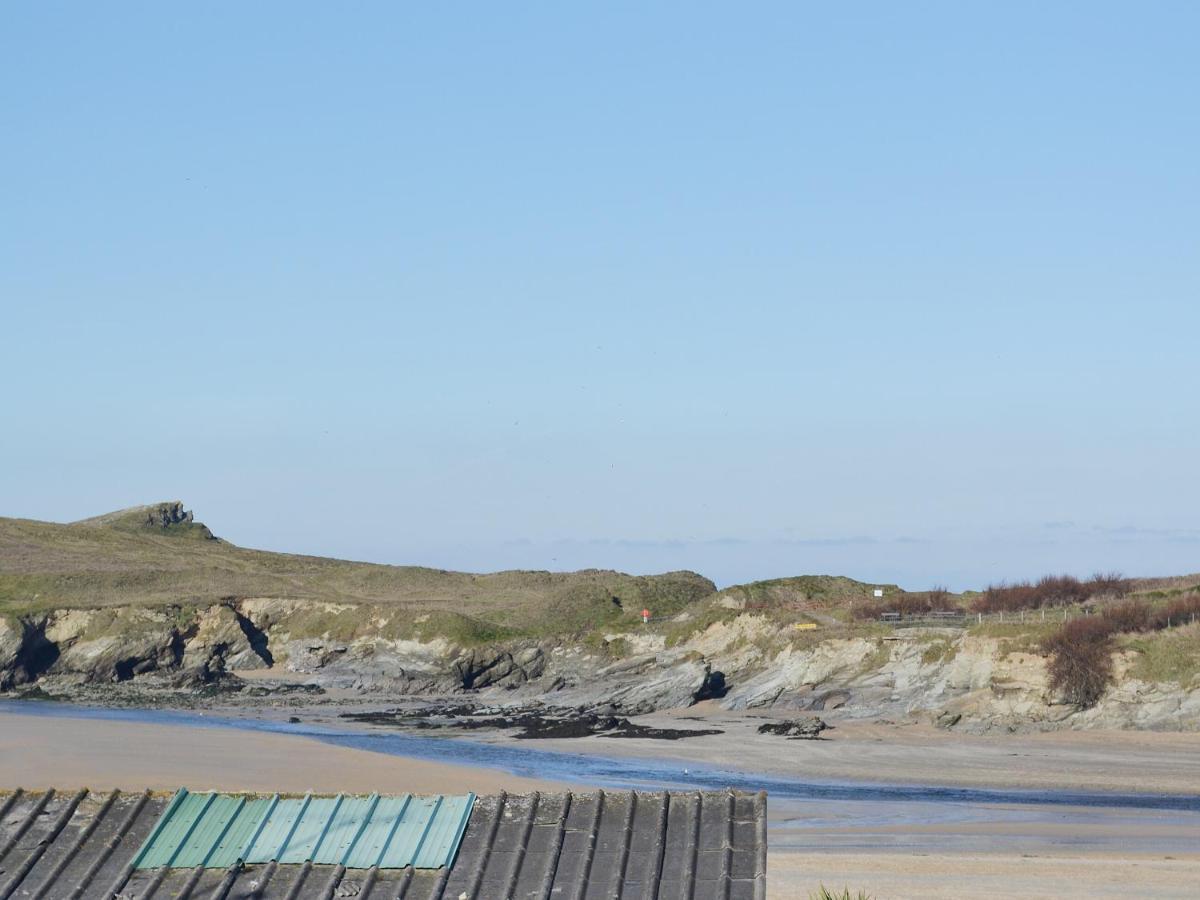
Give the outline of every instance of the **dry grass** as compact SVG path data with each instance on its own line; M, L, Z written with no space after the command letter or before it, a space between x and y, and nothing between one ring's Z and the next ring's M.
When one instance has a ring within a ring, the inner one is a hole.
M1187 689L1200 681L1200 623L1163 632L1127 638L1123 643L1124 647L1136 651L1138 656L1132 667L1130 675L1141 680L1156 683L1177 683Z
M478 575L417 567L380 565L244 549L222 541L197 539L195 529L128 528L126 520L68 525L0 518L0 614L19 615L57 608L97 608L121 606L201 606L233 598L275 597L374 607L396 620L396 631L419 633L442 627L480 640L507 634L566 634L639 622L641 608L650 607L656 615L672 615L715 593L715 585L690 571L638 577L599 569L567 573L515 571ZM350 635L366 617L361 609L344 616L329 612L329 632ZM426 614L425 628L416 620Z
M875 899L864 891L860 891L852 894L849 888L845 888L841 891L831 891L822 884L817 891L810 893L810 900L873 900Z
M875 645L873 650L862 659L858 669L858 674L863 675L880 670L890 661L892 648L886 641L878 640Z
M923 664L927 665L948 663L957 655L957 645L949 640L942 638L936 638L924 648L921 659Z

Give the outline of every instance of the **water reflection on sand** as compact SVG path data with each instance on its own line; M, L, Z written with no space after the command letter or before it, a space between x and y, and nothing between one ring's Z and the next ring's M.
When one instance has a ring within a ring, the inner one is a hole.
M239 717L232 718L156 709L107 709L55 703L0 701L0 709L31 715L100 719L303 735L332 744L391 755L504 770L520 776L622 789L710 789L726 787L769 791L773 849L901 850L907 852L998 852L1042 854L1054 851L1188 854L1200 847L1200 795L994 790L927 785L899 785L801 780L661 758L651 760L546 751L525 746Z

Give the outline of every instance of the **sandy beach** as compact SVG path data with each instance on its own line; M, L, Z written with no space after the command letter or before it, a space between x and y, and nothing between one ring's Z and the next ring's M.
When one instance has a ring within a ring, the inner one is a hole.
M1110 823L1054 815L1032 822L1024 811L1009 825L993 821L934 826L905 821L868 827L834 821L852 805L832 802L806 806L782 801L773 807L768 896L774 900L804 899L821 885L867 891L875 898L1122 897L1126 896L1193 897L1200 874L1200 829L1161 824L1154 814L1131 812ZM515 776L498 770L413 759L336 746L309 737L224 728L23 714L0 712L0 788L172 789L182 784L192 788L259 791L431 792L564 790L582 787ZM875 774L886 759L890 771L933 780L957 777L978 784L1002 771L1006 753L1029 753L1047 773L1054 765L1087 760L1102 772L1122 752L1137 748L1154 765L1118 781L1122 788L1175 785L1180 793L1197 760L1179 749L1191 736L1135 734L1115 743L1090 734L1011 738L982 753L978 765L953 773L946 762L989 745L987 741L939 745L921 732L873 725L840 730L837 740L783 744L791 754L806 756L805 772ZM571 751L630 755L664 753L661 742L584 740L564 742ZM1087 772L1060 771L1060 784L1097 786L1104 782L1090 764ZM714 738L673 744L664 752L703 756L701 741ZM1081 837L1105 848L1103 852L1071 849ZM759 760L760 747L739 760L743 765ZM946 851L929 852L930 843L945 842ZM1143 852L1161 838L1163 852Z
M1200 734L1121 731L1067 731L1027 734L972 735L950 732L925 724L890 725L871 722L838 722L817 741L796 741L757 733L758 726L769 719L759 714L731 712L703 703L701 708L636 717L640 724L685 728L720 729L725 733L670 742L617 740L600 736L536 742L539 749L648 759L660 757L806 779L991 788L1190 794L1200 794Z
M270 734L239 730L39 716L2 712L0 716L0 790L18 787L63 789L87 787L93 790L173 790L181 785L196 790L283 792L494 793L498 791L566 790L564 785L524 778L496 770L404 758L340 747L302 736Z
M1200 856L1173 858L1114 855L942 854L772 852L769 856L768 897L784 900L803 900L822 883L831 890L849 887L853 893L863 889L876 900L979 900L997 898L1021 898L1025 900L1059 900L1063 898L1162 898L1166 900L1195 900L1200 873Z

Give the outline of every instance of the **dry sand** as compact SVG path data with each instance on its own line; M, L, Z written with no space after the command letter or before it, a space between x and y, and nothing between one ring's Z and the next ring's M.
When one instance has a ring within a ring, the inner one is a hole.
M403 758L340 747L305 737L228 729L37 716L0 712L0 789L74 788L138 790L145 788L172 790L183 785L195 790L318 792L445 793L550 790L566 790L567 786L514 776L500 771Z
M1200 893L1200 857L1174 859L1131 856L1043 856L992 854L971 854L920 855L884 853L816 853L786 852L770 854L768 866L768 897L772 900L804 900L822 884L831 890L849 887L853 897L859 889L880 900L974 900L978 898L1112 898L1196 898Z

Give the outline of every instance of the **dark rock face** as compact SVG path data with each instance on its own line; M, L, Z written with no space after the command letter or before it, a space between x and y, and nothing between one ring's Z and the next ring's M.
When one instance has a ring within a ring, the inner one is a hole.
M819 738L821 732L830 727L819 718L809 718L783 721L763 724L757 729L759 734L775 734L791 739L814 740Z
M851 695L848 690L840 689L825 692L813 698L808 708L814 711L836 710L850 701Z
M45 636L46 622L45 618L34 620L23 620L0 631L0 690L6 690L35 681L42 674L52 667L59 657L59 648Z
M0 692L54 676L76 684L93 685L129 681L152 672L164 674L180 687L223 681L227 670L264 667L272 662L265 637L230 605L222 605L199 611L190 619L177 608L154 611L120 609L115 614L99 611L0 620ZM94 626L92 616L109 616L108 625Z
M131 636L102 653L97 654L89 663L88 668L80 673L86 683L97 683L127 681L137 676L163 669L173 668L177 664L176 649L176 632L166 628L160 631L151 631Z
M238 611L235 606L231 608L236 617L238 626L242 631L247 643L252 651L261 661L266 666L271 668L274 664L274 657L269 648L269 639L265 631L261 629L249 618Z
M540 676L545 668L545 656L540 647L532 647L512 652L485 648L473 650L460 656L453 664L453 671L463 688L468 690L496 686L517 686Z
M701 686L695 694L693 699L697 702L712 699L719 699L725 696L728 691L728 687L725 674L720 671L708 671Z

